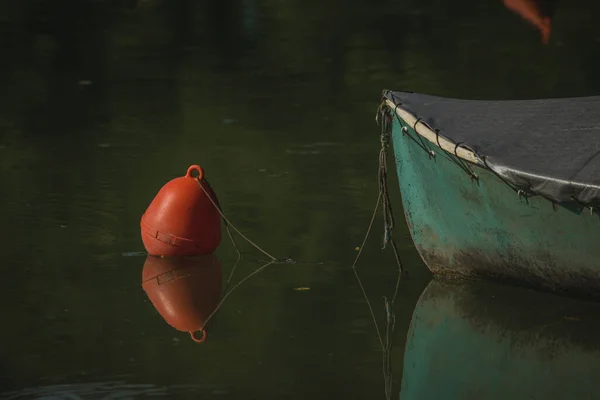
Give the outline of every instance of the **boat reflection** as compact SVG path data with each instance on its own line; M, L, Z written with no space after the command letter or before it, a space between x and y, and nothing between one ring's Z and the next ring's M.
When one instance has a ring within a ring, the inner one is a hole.
M192 339L197 342L203 342L206 338L206 333L203 328L208 318L216 308L221 298L222 290L222 264L214 255L183 258L163 258L152 256L147 256L142 273L142 286L152 304L169 325L182 332L189 332Z
M434 280L428 285L416 305L407 337L401 392L401 399L548 399L581 399L594 398L600 390L600 345L600 304L575 300L530 290L487 283L459 283Z

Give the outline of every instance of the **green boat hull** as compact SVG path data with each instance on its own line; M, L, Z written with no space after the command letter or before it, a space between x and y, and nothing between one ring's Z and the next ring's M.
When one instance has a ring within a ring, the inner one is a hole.
M406 220L414 243L426 265L434 274L451 275L508 282L551 290L577 296L600 297L600 219L598 214L590 213L588 209L558 206L541 197L522 197L488 168L473 164L468 165L477 175L479 179L472 180L459 163L457 158L418 135L411 127L404 133L397 117L392 124L392 139L399 182ZM433 158L423 149L423 145L436 153Z
M433 280L424 291L415 308L407 337L400 400L455 399L596 399L600 390L600 339L597 334L600 328L600 304L578 300L511 286L479 282L457 282Z

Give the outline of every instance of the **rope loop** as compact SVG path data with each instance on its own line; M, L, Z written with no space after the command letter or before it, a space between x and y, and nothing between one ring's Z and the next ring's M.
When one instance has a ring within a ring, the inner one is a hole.
M416 127L416 126L420 121L421 123L421 118L417 118L413 125L413 130L418 133Z
M442 147L439 141L439 135L440 131L439 129L435 129L436 139L437 144L440 149Z

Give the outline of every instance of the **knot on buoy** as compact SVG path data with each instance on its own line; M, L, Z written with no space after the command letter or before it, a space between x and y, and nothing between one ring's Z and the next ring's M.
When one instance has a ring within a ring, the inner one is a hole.
M215 310L221 298L222 292L222 265L213 254L190 258L182 258L178 257L164 258L153 256L147 256L142 272L142 287L154 307L169 325L179 331L189 333L192 340L198 343L203 343L206 339L206 331L205 326L209 321L209 317Z
M187 256L209 254L215 251L221 240L221 224L219 212L208 197L209 194L215 204L219 204L216 195L204 178L204 171L197 165L193 165L188 168L185 176L176 178L166 183L159 191L143 215L140 222L142 240L145 248L150 255L173 256Z

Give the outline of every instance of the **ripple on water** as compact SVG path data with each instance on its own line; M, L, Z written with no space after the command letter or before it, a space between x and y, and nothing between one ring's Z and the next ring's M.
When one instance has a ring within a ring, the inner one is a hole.
M214 394L219 393L226 393L222 389L211 387L203 387L199 385L165 385L143 384L132 384L121 381L115 381L111 382L96 382L73 384L66 384L43 386L2 393L0 398L7 400L36 399L53 400L116 399L131 399L145 397L150 397L155 398L160 397L171 398L176 395L209 390Z

